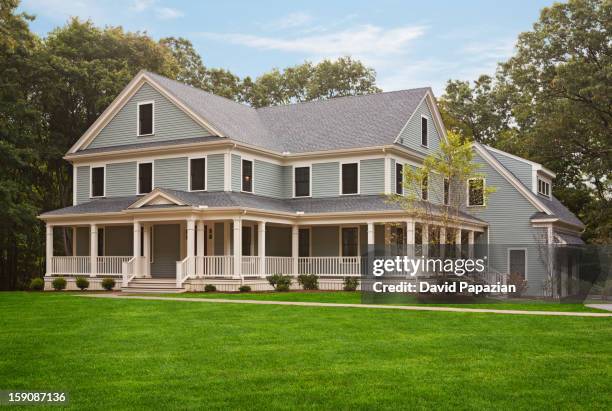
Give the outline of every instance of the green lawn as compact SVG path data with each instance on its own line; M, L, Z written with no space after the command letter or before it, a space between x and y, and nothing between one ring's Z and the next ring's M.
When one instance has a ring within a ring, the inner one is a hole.
M548 317L439 312L426 312L261 305L187 303L179 301L158 301L82 298L69 293L0 293L0 389L67 390L74 409L177 408L285 409L304 408L348 409L390 409L411 408L434 409L612 409L612 318Z
M182 293L178 297L199 298L240 299L253 300L282 301L311 302L340 303L361 304L361 292L350 292L338 291L332 292L314 291L312 292L262 292L240 293ZM520 299L504 301L489 299L484 302L476 304L426 304L430 306L437 306L469 308L546 311L585 312L607 312L602 310L586 307L582 304L562 304L548 301ZM399 305L422 305L412 296L399 296L404 297L396 302L390 302ZM177 297L177 294L158 294L158 296L169 297Z

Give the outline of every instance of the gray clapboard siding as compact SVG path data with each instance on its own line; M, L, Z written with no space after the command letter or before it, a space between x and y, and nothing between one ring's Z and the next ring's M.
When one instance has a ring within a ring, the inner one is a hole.
M532 167L530 164L517 160L506 155L488 150L491 155L492 155L501 163L512 173L526 186L530 189L532 189Z
M312 165L312 175L311 179L312 183L312 197L322 197L339 196L339 179L340 167L339 162L330 162L328 163L316 163Z
M104 250L106 256L133 256L133 226L109 226L104 228L104 239L105 243Z
M224 191L224 154L212 154L207 156L207 185L206 187L208 191Z
M377 194L383 194L385 189L384 185L385 177L384 179L385 169L385 158L378 158L376 159L371 159L361 160L359 165L360 179L360 194L364 195Z
M111 163L106 165L106 197L123 196L131 196L136 194L136 189L137 162L127 162L125 163Z
M77 204L81 204L90 200L90 166L77 166L76 169L76 177L77 181L76 186L77 193L76 197L77 201Z
M97 148L149 142L156 142L207 136L211 134L199 125L191 118L175 105L160 94L148 84L144 84L106 126L98 134L87 148ZM137 137L137 102L149 101L154 100L154 135Z
M283 198L289 198L293 197L293 166L282 166L281 178L280 183L282 195ZM311 186L312 184L312 175L311 177ZM312 185L311 188L312 190Z
M318 257L329 256L339 256L339 230L338 226L318 226L312 228L311 232L312 256Z
M232 191L241 191L241 156L235 154L231 154L231 167L232 187Z
M285 170L282 166L257 159L255 159L253 164L254 170L253 183L254 181L254 193L258 195L279 198L285 198L286 194L282 183L284 178L284 174Z
M188 188L188 161L187 157L178 157L174 158L158 159L154 160L154 187L182 190L186 191Z
M399 136L399 143L410 148L425 154L429 154L438 150L440 145L440 137L436 128L433 122L433 115L425 99L420 104L410 120ZM421 144L421 120L423 114L428 118L428 147L423 147Z

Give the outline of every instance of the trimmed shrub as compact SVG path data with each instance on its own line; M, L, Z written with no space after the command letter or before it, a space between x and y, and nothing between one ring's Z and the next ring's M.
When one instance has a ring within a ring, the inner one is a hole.
M112 291L116 284L115 280L113 278L109 278L107 277L102 280L101 284L104 289L108 291Z
M302 286L304 290L318 290L319 288L319 280L317 275L313 274L302 274L298 276L298 283Z
M57 277L52 281L52 285L53 287L56 291L60 291L65 289L67 285L67 282L65 278L61 277Z
M216 287L212 284L206 284L205 288L204 286L204 291L207 292L214 292L216 291Z
M77 277L76 280L76 286L82 291L88 288L90 284L88 280L84 277Z
M359 285L359 278L355 277L345 277L344 280L343 287L344 291L356 291L356 290Z
M279 274L275 274L267 277L268 282L273 286L276 291L288 291L290 287L292 280L291 276Z
M34 278L30 281L30 283L29 288L34 291L43 291L44 289L44 282L43 278L38 277Z
M242 293L250 292L251 291L251 287L248 285L243 285L239 287L239 291Z

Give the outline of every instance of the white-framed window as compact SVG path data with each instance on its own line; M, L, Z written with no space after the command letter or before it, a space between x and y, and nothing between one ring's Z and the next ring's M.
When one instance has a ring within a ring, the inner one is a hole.
M340 193L343 195L359 194L359 162L349 162L340 164L341 170L340 171L341 176L340 180L341 188Z
M401 195L403 194L403 164L396 162L395 169L396 167L395 174L395 193Z
M550 182L545 180L538 177L537 182L537 189L538 193L547 197L550 197Z
M139 162L137 166L137 194L139 195L148 193L152 191L154 178L153 173L154 173L153 166L153 162Z
M421 145L425 147L428 147L428 117L422 114L421 119Z
M360 235L358 226L341 226L340 229L340 251L342 257L356 257L360 255L359 249L360 245L359 235Z
M145 101L137 103L137 136L146 136L153 135L155 131L154 126L154 119L155 116L154 111L154 101Z
M428 199L428 180L429 180L427 175L425 175L422 180L421 183L421 196L422 200L427 201Z
M189 187L190 191L206 191L207 165L207 161L206 156L199 157L189 158L188 170L189 180Z
M467 207L481 206L485 206L485 200L484 195L486 182L484 178L468 178L467 191L468 189L467 198Z
M527 261L528 255L527 248L509 248L507 251L507 266L508 274L517 274L521 276L524 280L527 280L528 273L527 270Z
M300 166L298 167L293 167L294 177L294 197L311 197L311 166Z
M90 198L105 197L106 193L105 192L106 187L105 182L105 165L100 166L94 166L90 167Z
M254 161L242 158L241 163L241 191L246 192L253 193L253 162Z

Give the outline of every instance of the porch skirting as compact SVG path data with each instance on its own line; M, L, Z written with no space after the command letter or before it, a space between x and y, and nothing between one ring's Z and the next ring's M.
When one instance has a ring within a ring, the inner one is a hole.
M185 282L184 287L187 292L200 292L204 291L204 287L208 284L214 285L219 292L238 292L241 285L249 285L252 291L273 291L273 287L264 279L245 279L244 281L231 279L192 279ZM337 279L325 278L319 278L319 290L330 291L339 291L343 290L344 282L342 278ZM290 288L292 290L302 290L302 287L297 283L297 278L293 278ZM358 286L357 290L361 289Z

